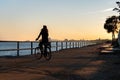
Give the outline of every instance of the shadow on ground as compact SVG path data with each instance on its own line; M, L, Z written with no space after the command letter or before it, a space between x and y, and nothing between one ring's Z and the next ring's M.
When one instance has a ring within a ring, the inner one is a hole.
M120 59L120 55L118 54L104 54L100 55L98 52L98 47L102 45L94 45L96 46L91 46L79 49L62 50L62 51L54 53L53 56L52 60L48 61L43 60L45 59L39 60L38 60L32 56L25 58L26 57L20 58L7 58L7 60L3 58L1 58L0 63L0 77L2 77L4 75L10 79L8 80L12 80L14 79L18 80L22 79L27 80L119 80L120 78ZM4 80L7 80L7 78L4 78ZM16 76L18 77L15 77Z

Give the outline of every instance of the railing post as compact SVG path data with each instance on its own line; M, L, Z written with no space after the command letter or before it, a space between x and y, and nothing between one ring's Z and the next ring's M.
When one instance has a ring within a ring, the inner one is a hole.
M86 40L84 43L85 47L86 45Z
M78 40L77 42L77 49L78 47Z
M67 40L66 42L66 50L67 48Z
M71 48L71 41L69 44L70 47L68 48Z
M84 40L84 42L84 48L86 45Z
M77 48L77 42L75 40L75 48Z
M78 40L76 43L78 49Z
M79 47L81 48L81 40L79 43Z
M56 42L56 51L58 51L58 42Z
M81 47L83 47L83 41L81 41Z
M85 45L85 40L83 43L83 48Z
M78 40L77 42L77 49L78 47Z
M84 47L84 41L82 41L82 47Z
M19 56L19 42L17 42L17 56Z
M73 43L73 49L74 47L74 41Z
M61 51L63 48L63 42L61 42Z
M78 48L80 48L80 40L78 43Z
M31 42L31 55L33 55L33 42Z
M77 48L77 42L75 40L75 48Z
M86 45L88 46L88 41L86 41Z
M81 48L81 40L79 43L79 48Z
M78 44L78 49L79 47L79 42L77 42Z

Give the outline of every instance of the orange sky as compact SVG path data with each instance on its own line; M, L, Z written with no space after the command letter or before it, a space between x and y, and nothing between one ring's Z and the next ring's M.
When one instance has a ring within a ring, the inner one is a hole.
M96 0L93 2L89 0L69 0L69 2L64 0L57 1L55 0L49 1L51 0L45 0L41 1L35 0L13 0L7 1L9 0L2 0L4 1L0 1L0 11L1 9L0 18L0 40L23 40L21 41L28 40L35 40L35 39L38 35L42 26L43 25L47 25L49 30L50 38L59 40L70 39L80 40L81 39L99 39L97 38L106 39L111 39L111 34L109 34L104 30L103 26L106 18L109 16L117 14L117 13L112 11L112 10L115 6L116 5L114 0ZM101 5L102 3L102 7Z

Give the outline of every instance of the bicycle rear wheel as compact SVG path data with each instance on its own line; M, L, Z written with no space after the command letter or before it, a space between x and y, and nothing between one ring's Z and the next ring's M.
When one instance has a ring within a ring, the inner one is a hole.
M44 54L45 59L49 61L51 59L52 55L51 56L51 51L50 47L47 47L47 50Z
M42 58L42 54L40 49L41 48L37 47L35 49L35 56L37 59L41 59Z

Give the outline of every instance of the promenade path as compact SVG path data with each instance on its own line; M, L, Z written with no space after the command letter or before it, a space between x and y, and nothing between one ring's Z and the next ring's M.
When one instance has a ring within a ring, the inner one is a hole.
M1 57L0 60L0 80L120 80L120 55L118 54L99 54L98 49L101 45L93 45L95 46L90 46L82 48L71 49L63 50L58 52L54 52L53 55L52 59L50 61L46 61L44 58L40 60L36 59L33 55L29 56L21 57Z

